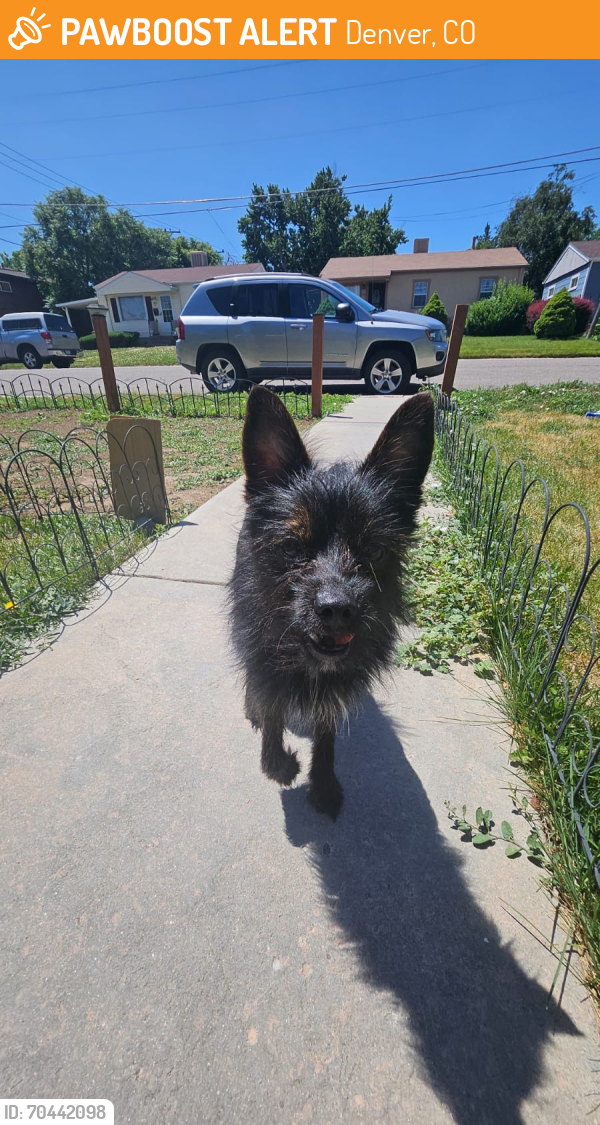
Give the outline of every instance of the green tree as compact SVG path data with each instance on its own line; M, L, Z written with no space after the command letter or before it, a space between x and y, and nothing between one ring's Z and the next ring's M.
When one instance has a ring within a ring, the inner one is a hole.
M475 245L475 249L487 249L496 247L498 245L496 236L492 236L489 222L487 222L482 235L478 236Z
M552 173L540 183L533 195L525 195L516 199L507 218L499 225L495 242L500 247L517 246L529 263L525 279L537 295L541 294L543 280L570 241L591 239L595 226L596 216L593 207L587 206L579 213L573 203L573 187L574 173L564 165L557 165Z
M65 188L52 192L33 208L36 224L24 227L21 249L10 257L19 263L12 268L22 268L35 280L47 303L52 304L65 300L82 298L93 295L93 285L123 270L167 267L189 264L189 249L206 249L208 244L189 239L174 239L167 231L148 227L123 207L111 214L108 202L102 195L88 196L79 188ZM215 265L221 260L217 252L209 246Z
M382 206L369 211L362 205L355 206L354 213L343 236L339 256L349 257L391 254L396 252L398 246L407 242L405 232L398 228L393 228L389 218L392 205L392 196Z
M404 232L393 228L389 220L391 198L381 207L369 211L361 206L356 206L353 216L351 203L344 192L344 175L338 176L329 166L319 171L305 191L295 195L275 184L268 184L266 192L261 185L253 185L251 200L245 215L238 222L246 261L259 261L268 269L297 271L318 275L330 257L393 253L399 244L406 241Z

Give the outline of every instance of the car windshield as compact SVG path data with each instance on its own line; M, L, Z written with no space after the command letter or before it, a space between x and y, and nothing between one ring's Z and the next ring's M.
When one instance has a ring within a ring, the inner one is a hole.
M340 295L343 295L345 302L349 299L360 307L362 311L370 315L377 310L374 306L341 284L342 283L334 283L336 291L340 291Z

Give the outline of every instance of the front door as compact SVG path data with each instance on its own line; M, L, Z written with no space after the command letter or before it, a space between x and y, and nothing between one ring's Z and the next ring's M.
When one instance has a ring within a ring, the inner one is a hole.
M146 309L149 327L149 335L159 335L159 327L157 317L158 310L154 311L154 299L146 295L145 300Z
M289 294L289 311L285 321L286 328L289 375L310 378L312 361L312 316L317 312L325 315L323 373L329 376L351 377L354 369L357 335L357 323L337 321L336 308L339 300L327 290L314 284L290 283L288 288Z
M171 335L172 331L173 313L170 294L160 294L160 301L161 313L160 332L164 335Z
M286 370L286 340L285 323L280 308L279 284L275 282L254 283L248 284L238 284L234 296L234 314L229 318L228 333L229 341L238 350L248 374L266 378L283 376Z

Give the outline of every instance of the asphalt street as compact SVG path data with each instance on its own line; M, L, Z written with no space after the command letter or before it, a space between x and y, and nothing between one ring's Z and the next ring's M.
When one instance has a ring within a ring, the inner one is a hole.
M600 383L600 357L581 357L583 358L549 359L538 358L465 360L459 361L455 385L457 389L471 389L508 386L523 383L538 385L577 380L590 383ZM40 371L26 372L22 369L0 370L0 393L10 393L10 381L14 382L16 391L47 386L47 380L51 380L56 390L82 389L101 380L101 368L76 368L61 373L50 366ZM184 392L191 388L189 372L181 366L165 366L115 367L117 379L125 383L133 383L140 392L158 390L165 384L173 384ZM345 382L325 380L325 387L332 392L358 394L364 393L364 385L361 379ZM195 394L201 390L201 380L196 376L193 380Z

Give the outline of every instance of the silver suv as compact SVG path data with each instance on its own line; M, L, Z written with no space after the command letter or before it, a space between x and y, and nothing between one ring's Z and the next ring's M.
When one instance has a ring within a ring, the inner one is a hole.
M364 379L368 391L375 394L405 393L413 373L420 378L442 374L447 348L446 329L439 321L421 315L390 310L380 311L338 283L297 274L267 274L219 278L199 284L185 305L178 323L177 358L189 371L200 373L207 388L212 391L233 391L247 384L271 378L310 378L312 353L312 315L321 312L325 317L324 344L324 378Z
M29 371L40 368L50 360L56 368L69 368L80 351L79 339L64 315L47 312L19 312L4 315L0 321L0 364L9 360L19 359Z

